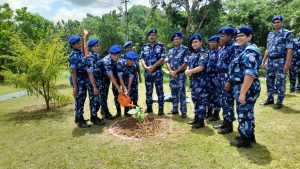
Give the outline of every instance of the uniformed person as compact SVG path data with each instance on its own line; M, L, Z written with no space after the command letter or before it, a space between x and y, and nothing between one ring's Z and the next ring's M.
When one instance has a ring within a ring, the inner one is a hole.
M95 68L96 62L97 64L99 54L98 53L100 49L100 44L99 46L100 39L98 38L94 38L90 40L89 40L87 44L87 46L90 50L86 58L87 72L88 72L89 80L88 88L90 103L90 110L91 116L90 121L95 125L103 125L105 124L103 120L98 117L97 114L100 108L100 100L99 89L100 85L99 82L101 79L99 69ZM85 32L85 39L87 36L88 32Z
M190 41L192 48L192 50L190 56L188 56L188 67L186 71L185 72L186 76L190 77L190 86L191 90L192 100L194 104L194 110L195 116L193 120L194 121L189 121L188 124L192 124L192 128L199 129L199 128L203 128L205 125L204 121L206 114L207 99L208 95L207 90L207 79L208 81L207 75L203 72L205 68L205 51L202 47L202 36L199 34L194 34L190 37Z
M244 50L234 58L229 67L229 78L228 82L230 86L234 92L234 97L237 104L236 107L238 116L238 120L239 124L238 129L240 136L236 137L235 140L230 143L232 146L248 148L251 147L251 143L255 143L254 126L255 128L254 115L254 108L256 101L260 94L261 89L260 84L258 77L259 68L262 60L262 56L257 46L251 42L253 35L253 31L251 27L243 26L237 29L236 41L239 46L243 47Z
M139 81L141 84L142 80L139 64L140 66L139 62L139 58L137 58L136 60L135 58L136 72L134 74L131 90L131 98L132 102L134 105L138 105L138 89ZM126 42L123 46L123 47L125 50L125 52L128 52L133 50L133 42L131 41ZM123 58L124 58L124 54L120 57Z
M221 103L220 104L223 110L223 123L219 126L215 126L215 128L219 128L221 129L217 132L220 134L227 134L233 132L233 121L235 121L234 112L234 102L233 91L226 87L226 83L228 79L228 68L235 55L236 49L236 45L234 39L235 29L231 27L227 26L224 27L220 29L219 29L218 33L220 36L220 42L224 45L222 49L220 50L219 57L217 65L218 71L218 78L220 85L220 89L222 97L221 99Z
M114 45L109 49L110 54L104 57L104 58L97 62L96 67L100 69L101 75L102 77L100 83L100 93L102 110L104 114L104 118L109 119L111 120L116 118L117 117L121 116L121 109L120 105L117 100L118 94L123 94L123 91L120 86L117 74L117 62L119 59L121 54L122 48L120 45ZM107 101L110 83L111 81L113 85L112 89L114 96L114 100L117 111L117 115L114 117L110 112L107 105Z
M143 45L141 49L141 55L140 53L141 62L145 70L144 74L145 78L146 94L146 101L147 107L146 112L151 113L149 112L153 112L152 104L153 104L152 96L153 92L153 87L155 84L156 91L158 98L158 115L164 115L164 101L163 80L163 75L162 66L164 62L164 60L166 56L166 48L164 44L156 41L157 37L157 31L156 29L152 29L147 33L149 41L148 43Z
M189 53L188 47L182 45L182 41L183 35L181 32L177 32L172 35L171 40L174 46L170 49L169 50L167 60L167 66L170 73L169 75L170 79L170 81L169 85L171 89L172 100L172 104L173 108L169 114L178 114L178 105L180 101L180 107L181 115L182 119L187 117L186 96L186 77L184 72L188 65L187 62L187 56Z
M220 119L219 115L220 107L220 100L221 98L220 93L221 93L220 86L218 78L218 71L217 64L219 56L219 48L218 50L220 37L220 36L216 35L212 36L208 39L210 50L206 53L207 65L205 71L205 72L208 76L209 83L208 88L208 102L207 104L208 110L205 118L211 121L216 121Z
M124 54L124 58L118 61L117 64L117 70L120 83L124 92L124 94L128 95L132 100L133 94L136 94L132 92L133 81L134 77L137 71L136 70L136 65L135 63L138 56L137 55L134 51L130 51ZM124 110L125 110L124 113L126 117L132 116L126 112L130 111L129 110L129 107L125 107Z
M274 109L281 109L284 98L286 86L286 75L291 65L293 50L292 33L289 31L283 28L283 16L275 16L272 20L274 31L269 33L267 41L267 47L262 63L262 67L266 67L266 71L267 93L267 99L261 104L265 105L274 104L274 91L275 79L278 86L278 97L275 105L274 105Z
M294 41L293 52L292 65L289 71L290 87L290 92L292 93L296 91L298 94L300 91L300 27L299 30L298 37L294 38L293 43ZM297 79L298 83L296 85L296 81Z
M82 44L80 36L72 36L68 41L72 49L69 58L69 65L71 70L70 82L73 88L73 95L75 99L75 122L78 126L82 128L86 128L90 126L86 122L86 121L83 116L84 112L84 105L86 98L87 92L88 76L86 70L86 65L84 56L82 50Z

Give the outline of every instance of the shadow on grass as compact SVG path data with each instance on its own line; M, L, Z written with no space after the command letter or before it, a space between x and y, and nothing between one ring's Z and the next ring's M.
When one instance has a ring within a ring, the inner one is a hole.
M30 121L38 121L47 119L60 120L64 120L65 118L68 114L64 111L58 108L52 108L49 110L44 109L40 109L26 110L26 108L23 109L16 112L14 112L7 114L5 118L8 122L21 123L27 122Z
M240 154L251 161L251 163L253 163L259 165L266 165L271 163L272 159L270 151L267 148L267 147L258 143L254 144L253 143L253 147L249 149L237 148L239 149L237 149Z
M99 126L93 125L91 127L87 128L81 128L77 127L73 129L72 134L73 137L79 137L83 136L88 133L91 134L99 134L103 132L103 128L107 125L103 126Z
M279 111L286 114L300 114L300 111L298 110L293 109L285 105L283 105L281 109L278 109L278 111Z
M283 97L287 98L292 98L297 97L297 95L291 94L285 94L286 95Z
M199 134L207 136L211 136L215 134L213 129L212 129L206 125L204 128L196 129L192 129L191 127L190 131L193 133Z
M192 118L188 118L190 117L183 119L182 117L181 119L181 114L177 114L179 115L168 115L168 117L172 119L174 121L185 124L188 123L186 122L192 120Z

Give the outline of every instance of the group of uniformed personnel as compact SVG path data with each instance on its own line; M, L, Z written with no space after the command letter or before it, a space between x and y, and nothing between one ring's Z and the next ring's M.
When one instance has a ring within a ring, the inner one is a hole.
M194 119L188 122L195 130L205 126L204 120L216 121L220 119L219 113L222 108L223 123L214 127L219 129L218 134L228 134L233 132L233 121L235 121L234 108L236 102L236 111L239 123L238 130L240 135L231 142L232 146L248 148L256 142L254 132L254 106L261 90L258 75L260 67L267 65L267 77L268 99L262 104L266 105L274 103L274 92L275 76L278 86L278 100L275 108L281 108L285 90L285 75L290 68L290 76L298 76L298 84L295 88L295 78L291 78L291 91L300 91L299 75L300 57L299 37L295 39L293 60L290 49L294 49L290 32L282 28L282 16L276 16L272 19L274 30L268 36L268 44L264 59L256 45L252 43L253 33L252 27L244 26L235 29L226 25L217 31L218 35L214 35L209 38L209 50L205 51L202 45L202 36L194 33L189 39L191 50L182 44L183 36L181 32L175 32L171 38L173 45L167 53L165 45L157 41L157 29L151 29L148 33L149 42L142 46L140 54L141 63L144 69L144 75L146 90L146 97L147 113L153 112L153 102L152 97L154 84L158 98L158 115L164 115L163 65L166 60L169 75L172 100L172 109L168 114L178 115L180 109L182 119L187 117L186 92L186 78L189 76L192 100L194 104ZM82 43L79 36L73 36L68 40L72 49L69 60L71 71L70 81L72 86L75 100L75 121L79 127L89 127L82 115L87 91L89 92L91 118L91 122L96 125L104 125L103 119L97 118L97 113L100 109L105 119L114 119L121 116L121 107L117 100L118 94L125 94L131 97L134 105L138 105L138 81L141 81L138 54L132 51L133 42L129 41L124 44L125 53L121 57L122 47L118 45L111 46L109 54L100 60L98 54L100 48L99 44L100 40L96 38L90 40L87 44L90 52L84 56L87 50L82 51ZM107 101L110 83L111 81L117 113L114 117L107 108ZM131 116L127 113L129 108L124 109L125 116ZM85 30L85 40L88 34Z

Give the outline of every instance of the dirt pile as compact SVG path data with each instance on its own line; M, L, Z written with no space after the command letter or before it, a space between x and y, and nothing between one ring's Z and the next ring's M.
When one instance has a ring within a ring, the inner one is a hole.
M167 126L167 119L153 116L147 116L143 122L139 122L134 118L130 117L116 122L111 125L110 130L113 134L121 137L127 139L141 139L151 137L156 135L164 131L164 130Z

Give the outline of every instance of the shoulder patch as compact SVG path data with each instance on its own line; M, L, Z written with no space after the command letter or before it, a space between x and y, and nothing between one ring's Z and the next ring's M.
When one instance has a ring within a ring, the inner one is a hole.
M254 62L255 60L255 54L254 53L250 53L249 56L249 60L250 62Z

